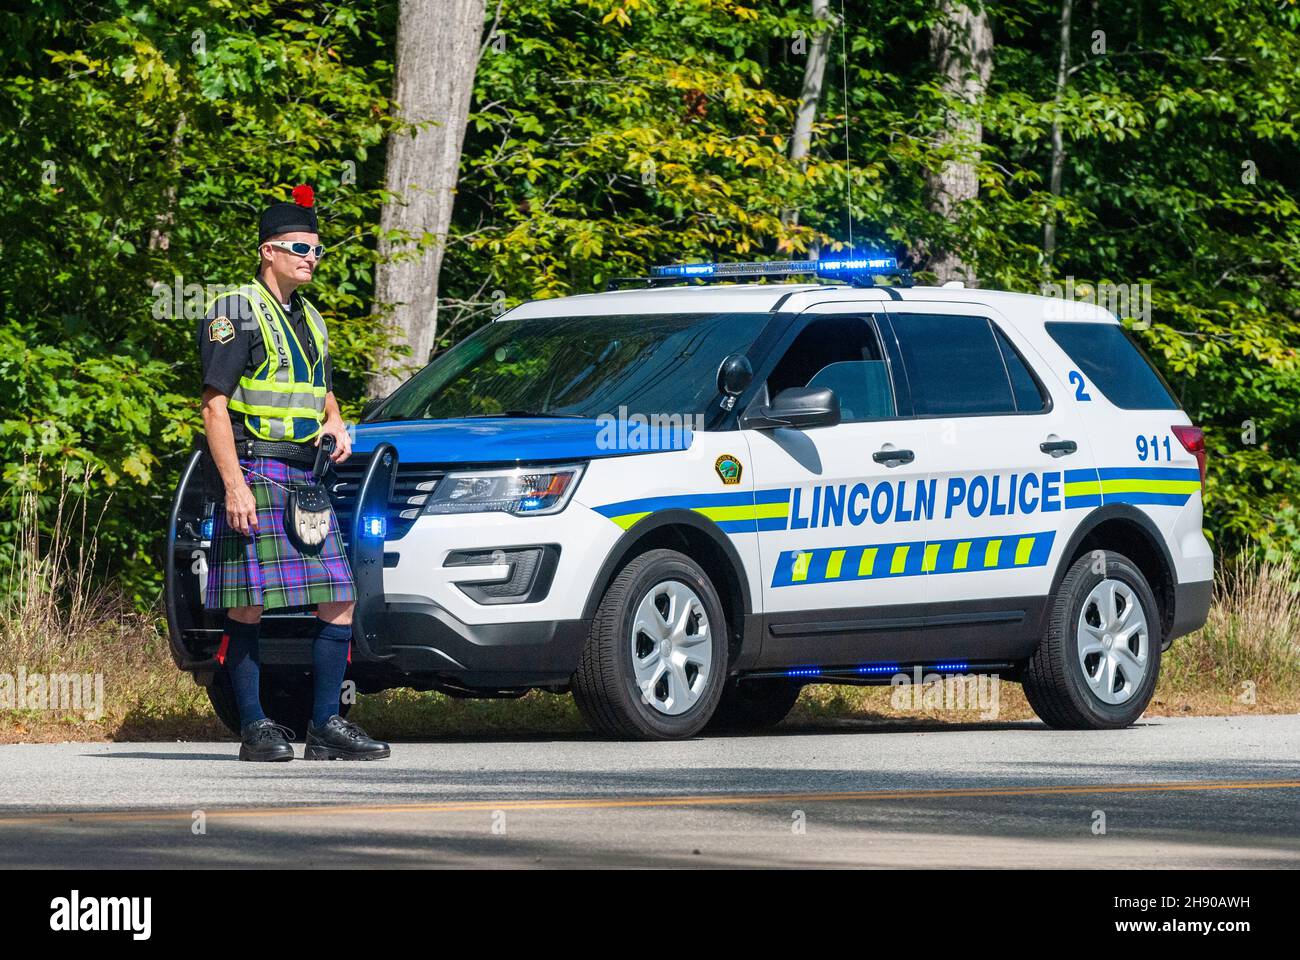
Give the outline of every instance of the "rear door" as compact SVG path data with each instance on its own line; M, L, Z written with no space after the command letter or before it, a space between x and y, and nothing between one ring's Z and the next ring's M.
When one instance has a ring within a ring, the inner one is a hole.
M882 622L920 617L928 595L922 565L926 538L929 456L923 424L897 416L897 404L876 322L867 304L819 305L801 316L779 345L765 382L769 398L789 387L831 387L841 403L842 421L838 426L809 429L746 430L762 519L759 535L766 626L761 653L761 666L853 665L896 654L899 622L882 629Z
M1070 495L1071 483L1092 477L1091 451L1080 419L1060 382L1017 329L996 311L986 306L906 301L884 306L906 380L915 424L924 424L931 437L931 470L938 488L925 556L936 626L945 625L952 642L950 656L977 659L1017 659L1031 646L1058 561L1087 505L1096 501Z

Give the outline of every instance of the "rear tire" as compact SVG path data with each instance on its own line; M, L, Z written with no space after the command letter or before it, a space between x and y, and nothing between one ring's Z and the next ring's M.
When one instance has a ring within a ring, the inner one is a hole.
M260 693L261 704L268 717L292 730L296 743L305 740L307 725L313 713L313 690L309 674L289 674L268 672L264 669L261 676ZM240 736L241 726L237 703L229 675L223 668L217 672L207 690L209 700L219 720L236 736ZM352 705L341 702L337 711L340 716L346 717Z
M240 733L241 727L237 705L231 683L224 670L219 670L206 688L210 703L218 719L237 737Z
M717 592L701 567L688 557L673 550L655 549L636 557L622 569L606 591L598 609L572 683L575 700L586 721L600 734L628 740L681 739L696 735L710 719L721 695L728 665L728 628Z
M1144 575L1128 558L1112 551L1104 551L1104 560L1091 553L1078 559L1070 568L1051 602L1048 631L1023 670L1022 683L1027 699L1037 715L1051 727L1063 729L1114 729L1129 726L1140 717L1150 700L1158 680L1162 640L1159 609Z
M778 724L786 717L797 701L802 689L802 684L779 678L765 678L752 680L731 679L725 687L717 708L708 725L709 731L751 731L769 728Z

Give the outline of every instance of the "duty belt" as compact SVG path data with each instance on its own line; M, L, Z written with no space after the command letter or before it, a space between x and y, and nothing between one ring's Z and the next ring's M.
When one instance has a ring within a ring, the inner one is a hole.
M264 441L250 438L243 441L239 446L241 456L247 459L258 457L267 457L297 464L314 465L318 449L312 444L287 441Z

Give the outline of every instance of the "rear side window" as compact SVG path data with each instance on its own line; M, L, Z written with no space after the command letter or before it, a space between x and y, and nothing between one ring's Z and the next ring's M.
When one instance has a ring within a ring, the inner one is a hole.
M941 315L895 314L892 319L910 386L915 416L961 416L1017 413L1017 403L1002 350L988 319L979 317ZM1015 363L1024 366L1008 343L1008 350ZM1036 401L1027 401L1033 409L1042 409L1041 397Z
M1080 322L1049 322L1044 325L1049 334L1078 367L1080 372L1118 408L1136 410L1177 409L1179 404L1162 378L1119 324Z

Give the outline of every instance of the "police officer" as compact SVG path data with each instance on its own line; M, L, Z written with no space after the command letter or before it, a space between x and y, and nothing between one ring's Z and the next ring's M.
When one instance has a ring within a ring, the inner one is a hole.
M336 519L330 510L328 535L314 550L301 548L285 529L284 514L291 484L310 482L318 446L325 435L334 438L333 462L343 462L350 454L350 439L334 396L326 327L320 314L301 293L323 255L312 188L302 185L293 189L294 202L272 203L260 216L259 269L253 281L214 301L198 328L203 380L202 411L208 447L225 495L216 508L205 605L227 611L219 658L232 681L241 722L240 760L273 761L293 759L292 732L266 716L261 704L258 641L263 610L316 607L313 645L313 715L306 731L305 759L376 759L390 756L390 745L373 739L338 714L340 691L350 657L354 588Z

